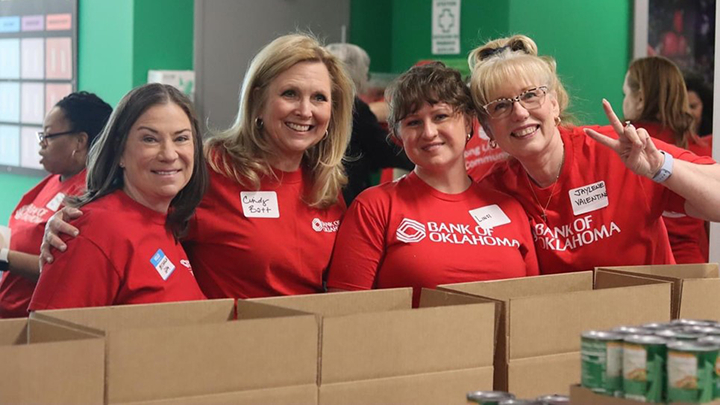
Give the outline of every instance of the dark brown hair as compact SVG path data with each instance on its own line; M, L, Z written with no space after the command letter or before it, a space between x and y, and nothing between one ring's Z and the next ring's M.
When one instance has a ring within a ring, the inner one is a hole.
M385 93L390 109L388 119L388 124L394 136L399 136L398 129L400 121L419 110L426 103L432 105L443 103L450 105L456 113L462 113L468 116L474 116L474 110L469 88L462 79L461 75L457 70L446 67L442 62L435 62L419 66L415 66L397 78L388 88Z
M138 87L132 90L123 97L109 118L108 122L92 147L89 154L85 194L68 202L78 208L124 187L123 173L120 162L131 128L140 117L150 108L156 105L172 103L180 107L187 115L192 127L194 146L194 168L189 182L172 200L166 221L166 227L178 239L185 235L189 220L203 196L208 184L208 174L204 156L202 139L196 114L190 100L183 94L172 86L154 83Z

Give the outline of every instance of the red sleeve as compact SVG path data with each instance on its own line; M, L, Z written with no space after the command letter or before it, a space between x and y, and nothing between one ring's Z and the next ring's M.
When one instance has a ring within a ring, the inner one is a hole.
M383 215L368 208L360 199L356 199L346 213L338 231L334 249L329 268L327 287L345 290L366 290L374 287L376 275L385 252L385 238L387 223Z
M690 151L662 141L657 139L651 138L657 148L671 154L676 159L698 164L707 165L717 164L710 156L699 156ZM685 199L662 185L663 195L661 199L663 203L662 210L681 213L685 213L684 204L685 206Z
M68 247L66 252L55 255L56 259L53 263L45 265L39 279L29 307L30 311L39 310L112 305L119 289L121 280L118 272L103 251L91 241L81 235L73 239L66 241Z

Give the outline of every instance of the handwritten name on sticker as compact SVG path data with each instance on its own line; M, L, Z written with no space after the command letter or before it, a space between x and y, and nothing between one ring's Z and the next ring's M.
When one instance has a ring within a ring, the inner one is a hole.
M606 186L604 181L601 181L581 187L569 190L569 196L573 209L574 215L579 215L598 210L606 207L609 205L609 201Z
M244 216L250 218L278 218L280 217L276 192L266 192L260 191L258 192L241 192L240 196Z
M167 280L170 275L172 274L175 269L174 265L161 249L158 249L156 253L152 257L150 260L151 263L155 268L163 279L163 280Z
M480 227L487 229L510 223L511 221L501 208L496 204L495 204L475 209L469 211L470 214Z
M47 203L46 207L52 211L57 211L62 203L66 195L64 193L60 192L60 193L56 194L54 198L50 201Z

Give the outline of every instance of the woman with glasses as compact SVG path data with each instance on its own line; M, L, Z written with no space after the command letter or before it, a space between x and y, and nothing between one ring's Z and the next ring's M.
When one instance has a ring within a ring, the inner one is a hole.
M530 216L541 273L555 273L593 269L597 266L675 263L661 215L665 211L682 212L694 217L716 221L720 219L720 167L709 157L699 157L688 151L649 137L646 130L619 121L608 102L602 102L611 126L577 127L568 124L565 113L569 98L556 73L554 59L538 56L536 44L529 37L519 35L489 42L470 53L469 62L472 70L471 91L481 124L497 146L509 153L514 159L497 167L484 181L517 198Z
M387 91L390 107L389 123L393 133L402 143L409 158L416 165L414 171L395 182L383 184L366 190L353 202L341 223L328 274L328 288L332 290L358 290L375 288L414 287L413 304L417 306L421 287L433 288L439 284L518 277L538 274L537 260L527 217L519 203L506 194L483 187L472 181L466 170L464 154L467 142L471 139L474 114L469 90L458 72L438 62L413 68L399 77Z
M0 287L0 317L5 318L27 316L27 309L39 275L39 253L45 225L50 216L63 206L65 197L79 194L85 186L86 158L90 146L109 118L112 108L93 93L80 92L69 95L58 102L48 113L44 120L42 131L37 133L40 148L41 164L50 174L24 196L10 217L9 224L12 233L9 248L0 250L0 270L4 271Z

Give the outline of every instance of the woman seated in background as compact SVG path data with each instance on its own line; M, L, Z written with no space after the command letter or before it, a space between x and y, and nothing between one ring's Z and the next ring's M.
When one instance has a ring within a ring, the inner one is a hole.
M90 146L107 121L113 108L93 93L79 92L70 94L61 100L50 110L45 118L42 131L37 133L40 146L41 163L46 171L51 173L24 196L10 217L9 226L12 232L9 250L0 251L0 270L5 270L0 285L0 318L25 317L39 274L39 254L45 223L64 203L65 197L80 194L85 187L86 159Z
M713 91L701 75L694 73L686 73L684 77L688 95L688 99L690 111L694 118L693 127L693 132L697 134L701 137L711 136L713 131Z
M210 138L205 146L210 171L210 187L191 221L189 234L182 240L201 289L208 298L248 298L323 292L323 275L328 266L339 222L346 208L341 195L341 188L346 182L342 162L350 136L354 93L352 83L338 60L311 36L293 33L274 40L259 52L251 62L242 85L238 115L232 127ZM67 210L64 215L57 215L48 223L46 240L60 250L64 245L55 232L72 233L77 230L63 223L61 219L79 215L77 210ZM44 242L42 260L53 260Z
M345 167L348 178L348 184L342 189L346 204L350 204L359 193L371 185L371 175L384 168L399 168L412 171L413 165L402 150L388 140L388 133L380 124L368 105L356 96L354 100L354 106L351 139L346 155ZM346 69L353 81L357 93L362 93L366 88L370 62L370 58L364 50L356 45L345 43L328 44L327 49L343 62Z
M415 168L410 174L394 182L373 187L361 193L352 205L341 224L328 275L328 289L333 290L354 290L414 286L414 305L417 306L421 287L433 288L439 284L498 279L538 274L537 259L527 217L519 203L506 194L480 186L472 181L466 172L464 154L466 144L472 136L473 108L469 90L458 72L438 62L412 68L393 83L387 93L390 104L389 122L394 135L398 137Z
M673 264L674 260L662 218L662 211L682 212L697 218L718 221L720 213L720 166L708 157L699 157L688 151L650 137L644 129L620 122L607 101L602 103L611 126L577 127L560 125L569 99L556 73L554 59L538 56L536 44L528 37L519 35L492 41L474 50L469 59L472 71L471 90L480 121L489 136L515 159L495 167L485 181L517 198L531 218L541 273L557 273L592 269L597 266L656 264Z
M179 240L186 232L189 220L202 197L207 184L207 175L198 123L191 102L173 86L150 84L135 89L122 98L90 152L88 166L86 190L82 196L68 200L73 206L82 208L84 214L72 223L82 232L77 237L67 240L67 251L59 255L53 263L45 265L28 309L33 310L193 300L204 298L193 275L191 266Z
M711 138L700 139L693 131L693 116L689 108L688 98L683 77L678 67L671 60L658 56L636 59L630 64L623 86L624 97L623 108L624 119L632 121L635 127L645 129L651 137L687 149L700 156L712 156ZM708 262L709 244L705 221L680 213L665 211L663 215L674 257L677 263L704 263Z

